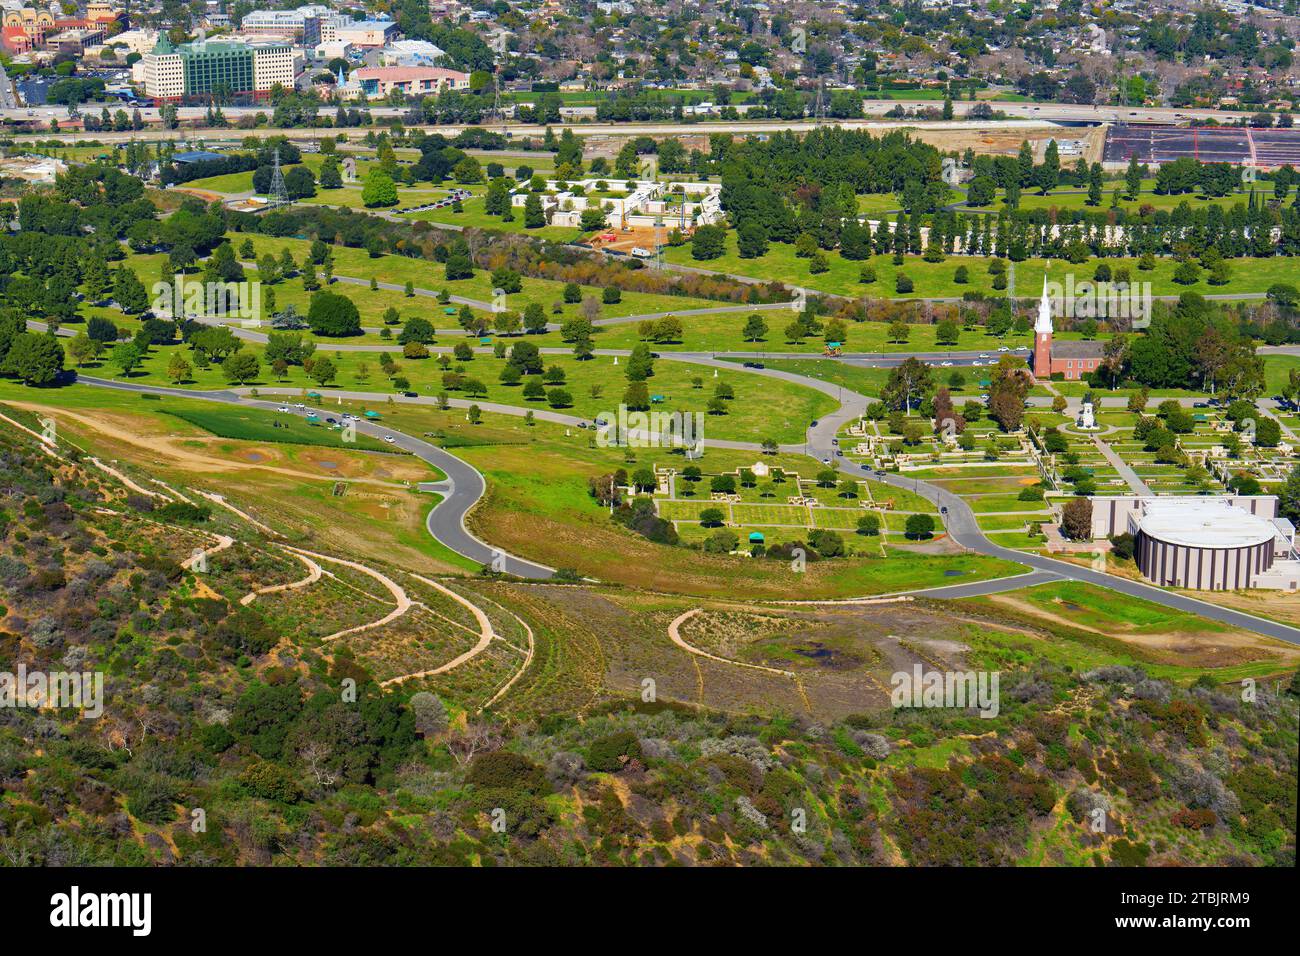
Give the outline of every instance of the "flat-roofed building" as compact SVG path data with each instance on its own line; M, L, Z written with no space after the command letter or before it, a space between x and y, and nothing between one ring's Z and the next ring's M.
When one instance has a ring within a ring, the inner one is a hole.
M364 67L353 71L350 77L367 95L387 96L395 90L409 96L435 94L445 89L458 90L469 89L470 74L444 68L422 67Z
M214 95L223 97L264 96L278 84L289 89L294 83L298 61L292 45L286 41L238 42L226 40L212 40L174 46L164 33L152 50L143 56L136 72L144 86L146 95L157 102L178 101L191 97L201 98Z
M398 35L398 24L393 20L364 20L322 23L320 42L342 41L358 47L376 48L383 47Z

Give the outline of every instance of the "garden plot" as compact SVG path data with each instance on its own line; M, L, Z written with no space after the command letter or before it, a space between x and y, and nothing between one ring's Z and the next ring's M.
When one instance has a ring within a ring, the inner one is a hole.
M661 480L659 489L671 488L672 494L656 493L654 500L659 516L674 523L678 533L690 541L704 540L712 532L700 523L707 511L721 512L723 525L745 534L758 529L764 534L764 544L803 539L807 532L817 529L855 531L862 516L870 511L878 511L895 503L892 497L883 502L873 499L873 487L878 492L895 490L879 483L841 478L836 484L826 486L793 472L782 472L776 482L765 476L754 476L751 483L746 469L724 476L703 476L697 481L687 481L677 474L672 481ZM714 491L719 477L734 478L730 491ZM924 500L909 492L907 496L908 503ZM787 532L769 540L769 531Z

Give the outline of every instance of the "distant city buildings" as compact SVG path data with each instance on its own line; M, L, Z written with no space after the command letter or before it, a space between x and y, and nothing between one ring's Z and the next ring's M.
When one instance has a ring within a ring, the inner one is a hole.
M245 14L240 23L240 33L252 36L286 37L303 46L314 46L322 42L322 25L346 22L347 18L322 5L309 5L290 10L260 10Z
M134 72L148 97L159 103L213 95L225 97L252 96L256 98L264 96L278 84L289 89L293 85L297 68L297 57L291 44L282 41L242 42L226 40L206 40L189 44L173 45L165 35L161 35L155 47L137 62Z
M16 54L47 50L57 53L83 54L87 47L99 44L109 32L120 30L125 23L125 14L108 2L92 2L86 5L85 16L69 18L58 4L43 8L13 4L0 4L4 7L0 22L0 40L6 51Z

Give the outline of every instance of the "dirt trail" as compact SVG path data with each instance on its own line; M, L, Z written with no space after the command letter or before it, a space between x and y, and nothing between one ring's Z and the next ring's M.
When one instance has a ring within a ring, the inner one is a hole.
M231 547L234 543L234 538L226 535L214 535L217 539L218 543L212 547L195 552L190 558L180 564L184 570L192 570L202 556L204 560Z
M254 469L292 477L317 481L343 481L404 490L404 485L396 482L364 477L344 477L318 474L285 467L204 455L178 446L175 438L156 435L144 435L125 426L106 419L29 402L9 402L13 406L50 415L57 415L79 423L103 435L157 455L163 455L181 469L210 475L213 471Z
M267 586L256 589L243 596L239 603L243 606L249 605L260 595L276 593L287 590L294 590L304 588L319 581L323 574L321 566L310 557L302 553L290 552L307 566L309 573L305 578L289 583Z
M458 593L428 578L412 573L411 577L425 585L434 589L468 609L479 624L479 639L475 646L452 660L438 667L393 678L381 682L381 686L399 684L407 680L441 674L460 666L480 653L487 648L496 635L488 617L480 608Z
M172 500L170 496L164 493L146 488L139 484L117 469L105 463L97 457L88 456L86 460L116 480L121 484L131 490L147 497L155 498L170 502Z
M350 634L357 633L383 626L406 614L413 603L403 588L385 575L365 565L355 562L286 545L286 549L295 553L348 567L373 578L378 581L388 590L395 600L397 605L393 611L378 620L339 631L322 638L322 642L329 642Z
M669 636L673 643L692 654L725 664L748 668L797 679L797 675L793 671L785 670L773 667L728 659L696 648L685 641L680 634L680 627L688 620L701 612L700 607L684 613L671 622L668 629Z
M248 523L269 535L275 537L284 537L280 533L228 502L224 496L216 493L198 490L199 495L229 510Z
M50 441L43 435L31 429L17 421L0 413L0 419L8 423L36 439L40 448L54 458L62 460L62 456L58 453L56 444ZM8 404L13 405L18 403L9 402Z

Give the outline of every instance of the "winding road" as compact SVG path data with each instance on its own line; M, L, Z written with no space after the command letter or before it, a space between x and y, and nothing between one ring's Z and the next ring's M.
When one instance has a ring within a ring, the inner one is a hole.
M777 369L749 369L753 373L789 381L836 397L839 407L809 427L804 445L783 445L780 450L835 462L840 471L858 477L868 475L874 480L917 493L939 507L950 538L967 550L1029 567L1038 577L1027 575L907 592L917 596L952 598L979 596L1059 579L1080 581L1300 646L1300 629L1137 581L1119 577L1066 561L998 546L983 533L971 508L962 498L941 487L887 472L876 472L840 457L832 441L845 423L861 414L870 400L868 396L812 377ZM556 569L503 552L478 539L465 527L465 517L487 490L483 475L471 465L432 444L384 425L361 421L357 430L375 437L393 436L394 444L446 473L447 480L424 486L445 496L428 514L427 527L433 538L462 556L505 573L528 579L548 579ZM79 381L90 386L205 400L274 410L278 403L251 398L232 390L197 391L79 376ZM494 403L478 403L484 410L521 416L532 410L536 418L576 426L583 419L545 410L533 410ZM704 353L663 353L662 359L735 369L736 365ZM759 443L706 440L704 445L762 452ZM385 393L339 391L338 397L388 401L391 396ZM435 399L394 397L395 401L430 405ZM902 356L880 356L881 360L901 361ZM465 400L453 400L451 404L462 407L471 404ZM260 394L276 393L276 389L261 389Z
M427 442L382 425L361 421L357 423L357 431L378 438L392 434L395 445L437 468L447 475L446 481L435 483L444 497L429 513L426 524L431 536L451 550L469 559L515 576L534 579L544 579L553 576L553 568L510 555L488 545L469 532L464 523L465 516L487 490L484 478L472 465ZM147 393L253 407L274 411L279 403L249 398L229 390L191 390L116 381L81 375L77 381L90 386L139 393Z

